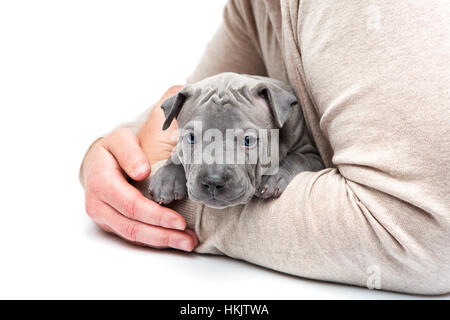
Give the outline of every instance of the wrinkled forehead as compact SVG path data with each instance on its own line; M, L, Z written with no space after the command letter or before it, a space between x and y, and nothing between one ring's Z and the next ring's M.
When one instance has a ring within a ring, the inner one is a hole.
M194 122L198 125L201 124L203 130L212 129L217 129L224 132L228 129L252 129L269 128L273 126L272 116L268 107L260 97L249 97L243 100L242 97L236 98L236 94L232 92L222 92L221 96L214 88L211 93L207 91L206 96L202 95L188 99L185 104L178 117L178 123L180 128L191 128Z
M192 113L192 120L202 123L203 129L217 129L221 131L228 129L232 129L256 128L260 126L260 124L250 116L250 111L247 106L241 106L241 107L229 104L222 105L218 105L214 103L210 103L197 107Z

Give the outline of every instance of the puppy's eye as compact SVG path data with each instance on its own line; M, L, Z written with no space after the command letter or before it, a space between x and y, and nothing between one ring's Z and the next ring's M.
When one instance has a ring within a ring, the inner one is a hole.
M190 144L194 144L195 142L195 137L194 133L190 133L186 135L187 142Z
M245 136L243 140L243 143L245 147L250 147L255 144L256 140L256 138L251 136Z

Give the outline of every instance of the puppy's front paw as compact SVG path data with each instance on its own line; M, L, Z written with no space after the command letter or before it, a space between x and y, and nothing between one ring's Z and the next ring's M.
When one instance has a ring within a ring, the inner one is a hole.
M286 188L292 178L284 169L280 168L276 174L272 175L263 176L260 186L256 191L255 196L263 199L274 198L278 198L281 194Z
M149 195L152 200L160 204L170 204L172 201L184 199L187 195L186 180L184 169L181 166L170 164L160 168L150 179L149 190Z

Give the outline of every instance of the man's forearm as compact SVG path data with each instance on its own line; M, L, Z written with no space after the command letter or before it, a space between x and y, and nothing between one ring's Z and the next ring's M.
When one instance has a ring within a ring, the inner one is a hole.
M175 203L172 208L184 215L190 228L194 228L201 244L194 250L200 253L221 254L279 271L303 277L363 286L368 285L371 269L376 268L382 272L382 289L405 292L426 293L442 290L435 288L430 290L427 280L427 273L419 263L402 248L407 248L412 244L407 242L398 243L390 234L373 216L384 212L370 212L358 199L349 186L357 187L343 178L336 169L325 169L319 172L303 172L294 178L280 198L271 200L254 199L247 204L220 210L209 208L189 200ZM391 203L396 200L386 195L378 195L380 203ZM439 271L435 270L437 277L442 276Z

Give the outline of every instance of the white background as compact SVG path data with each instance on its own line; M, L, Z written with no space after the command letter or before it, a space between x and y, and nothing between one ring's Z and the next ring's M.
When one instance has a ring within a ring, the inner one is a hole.
M130 120L158 99L170 85L183 83L196 64L207 42L221 21L224 0L166 1L114 1L110 0L40 1L0 0L0 65L1 155L0 298L82 298L233 299L374 298L419 298L412 296L372 291L366 289L302 279L282 274L228 258L149 249L134 246L98 230L84 213L83 191L78 182L78 168L85 150L93 139L122 122Z

